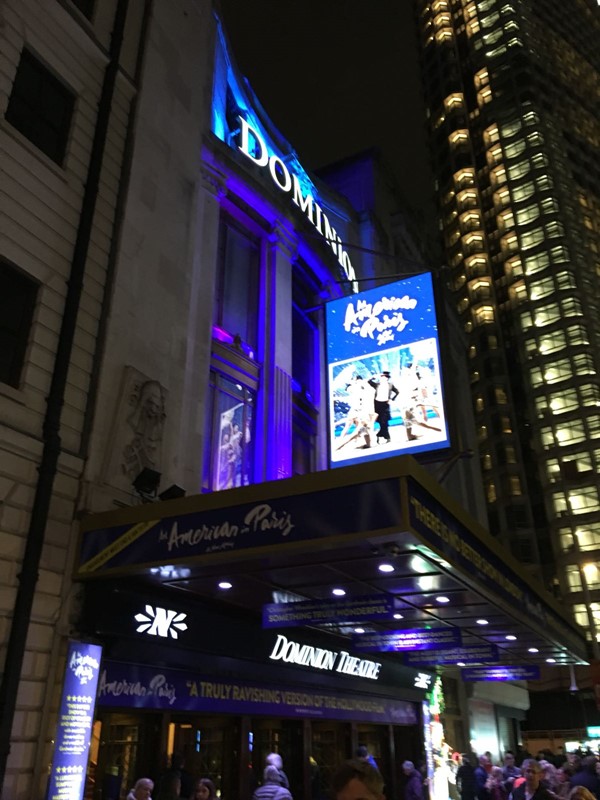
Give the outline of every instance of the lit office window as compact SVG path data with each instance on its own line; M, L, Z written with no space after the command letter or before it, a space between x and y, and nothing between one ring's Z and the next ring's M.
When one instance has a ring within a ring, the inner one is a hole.
M525 274L529 276L545 270L550 264L550 257L548 253L543 253L533 256L528 256L524 258L525 268Z
M487 502L492 503L496 502L497 496L495 483L490 482L486 483L485 487Z
M512 209L507 209L497 215L497 222L498 228L502 233L514 227L515 223L515 218Z
M531 163L527 160L522 161L508 166L508 175L512 182L520 179L529 174L532 168Z
M515 158L521 155L524 151L526 147L526 143L522 140L520 140L511 144L510 144L505 147L505 155L507 159Z
M519 203L524 201L528 199L534 195L536 190L535 182L529 181L521 185L512 187L512 191L515 203Z
M502 253L508 253L513 252L519 249L519 245L518 238L516 233L513 232L509 234L504 236L500 241L500 245Z
M582 421L572 421L570 422L557 425L555 432L555 436L558 446L567 446L585 441L587 437L585 427Z
M538 327L543 327L554 323L561 319L562 319L562 314L559 304L551 304L538 308L535 312L535 325Z
M567 346L566 336L564 331L557 331L550 334L540 336L539 345L539 352L544 355L548 355L561 350Z
M542 299L547 296L553 294L555 290L554 280L551 276L547 278L530 283L530 296L532 300Z
M542 228L538 228L533 230L525 232L521 234L521 250L529 250L543 242L547 234Z
M519 132L522 128L522 123L518 118L506 124L502 125L501 130L502 137L505 139L510 138Z
M444 106L447 111L455 110L464 108L464 97L462 93L454 93L447 96L444 100Z
M498 127L495 123L486 129L483 133L483 138L485 146L488 147L500 141L500 137Z
M449 141L451 145L455 147L469 144L469 134L468 130L464 129L460 129L453 132L449 135Z
M573 374L571 363L567 358L554 363L547 368L544 374L545 383L552 384L571 378Z
M572 411L579 408L580 403L576 389L565 389L559 393L551 394L549 396L549 407L553 413L553 414L558 415Z
M485 305L473 310L473 320L476 325L486 324L489 323L494 322L494 310L493 306Z
M511 496L522 496L522 489L520 480L518 476L514 476L510 475L512 476L508 476L508 491Z

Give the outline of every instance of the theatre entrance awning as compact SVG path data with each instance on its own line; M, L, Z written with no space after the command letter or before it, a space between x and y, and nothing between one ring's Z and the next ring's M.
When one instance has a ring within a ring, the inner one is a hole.
M367 633L424 628L454 628L460 631L463 646L489 644L497 646L500 664L540 664L551 658L558 664L587 663L586 639L553 598L409 456L278 481L92 515L83 520L75 577L81 581L143 574L150 581L261 613L265 604L301 600L334 600L333 589L343 589L347 598L378 595L393 600L398 619L364 625ZM232 585L226 592L218 587L224 579ZM382 561L390 565L386 573L379 571ZM350 633L351 627L340 625L341 633Z

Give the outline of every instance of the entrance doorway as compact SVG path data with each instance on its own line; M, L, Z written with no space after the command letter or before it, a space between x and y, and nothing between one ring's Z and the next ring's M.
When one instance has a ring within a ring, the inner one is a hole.
M331 779L338 766L352 756L351 729L351 724L332 721L311 721L311 751L309 755L312 759L311 764L311 781L310 794L311 800L317 800L331 796Z
M303 721L272 718L253 717L250 722L249 739L248 746L252 773L251 780L251 786L252 790L262 782L266 756L271 753L277 753L283 758L283 769L288 778L291 792L293 797L302 797L304 792L303 747Z
M208 716L196 717L188 714L180 717L174 714L168 726L167 739L167 754L169 758L174 752L182 757L185 770L194 781L199 778L209 778L215 785L218 797L223 796L229 798L239 795L240 726L238 718L224 716L212 717Z

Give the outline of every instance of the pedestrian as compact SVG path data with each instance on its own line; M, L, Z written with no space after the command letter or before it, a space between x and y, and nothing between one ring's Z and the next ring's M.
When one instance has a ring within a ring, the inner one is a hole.
M252 796L252 800L292 800L292 796L289 790L281 785L280 778L280 774L277 767L269 764L265 769L263 775L263 783L254 792Z
M479 756L479 763L475 770L476 794L478 800L490 800L490 796L486 786L489 773L491 769L491 760L486 754Z
M216 788L212 780L205 778L200 778L194 783L191 796L191 800L216 800Z
M597 761L594 755L583 757L581 764L581 768L571 777L571 787L582 786L588 789L596 798L600 798L600 779L596 772L596 765Z
M507 800L508 794L504 785L503 776L503 768L499 766L492 766L486 782L486 789L491 800Z
M461 764L458 769L456 775L456 782L458 791L462 800L475 800L477 792L475 773L475 769L471 763L470 759L466 753L461 756Z
M180 800L181 784L181 779L180 775L177 771L169 770L164 775L161 780L157 795L157 800Z
M272 765L278 770L280 783L282 787L289 790L290 787L288 778L283 769L283 761L281 755L278 753L271 753L266 756L265 762L265 766Z
M149 778L141 778L136 781L134 786L127 795L127 800L152 800L151 795L154 788L154 782Z
M522 765L522 769L525 780L518 786L514 788L510 796L511 800L555 800L554 796L541 784L542 772L538 761L531 758L525 759Z
M369 753L368 748L364 745L359 745L356 752L356 758L358 759L365 760L372 766L376 769L378 769L377 763L373 756Z
M568 800L597 800L593 794L584 786L575 786L570 792L568 796Z
M423 784L421 775L415 768L413 761L405 760L402 765L403 772L407 776L408 780L406 784L404 794L405 800L423 800Z
M333 800L386 800L383 793L384 783L381 773L365 760L356 758L342 764L333 775L331 784Z
M512 791L514 780L521 776L521 770L516 764L515 755L512 750L507 750L504 755L503 780L504 786L508 795Z

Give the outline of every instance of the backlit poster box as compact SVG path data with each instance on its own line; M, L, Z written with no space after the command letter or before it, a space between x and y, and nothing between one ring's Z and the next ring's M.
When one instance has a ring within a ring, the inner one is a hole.
M101 646L85 642L71 641L69 646L65 668L65 675L61 700L59 710L53 760L49 778L48 800L83 800L87 763L90 746L102 652Z
M402 454L411 454L448 447L449 439L444 408L437 323L431 273L422 274L329 302L326 307L330 453L331 467Z

